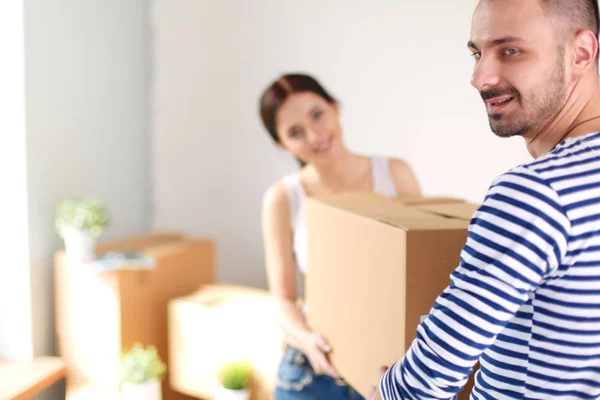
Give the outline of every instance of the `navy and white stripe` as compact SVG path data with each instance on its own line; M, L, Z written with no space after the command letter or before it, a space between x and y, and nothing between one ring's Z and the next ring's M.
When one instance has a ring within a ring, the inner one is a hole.
M480 361L471 400L525 399L600 399L600 133L564 141L548 154L512 170L496 179L470 224L468 238L460 257L460 265L451 276L451 284L438 298L428 318L418 327L417 336L403 360L395 364L383 377L379 387L384 399L451 399L464 386L475 362Z

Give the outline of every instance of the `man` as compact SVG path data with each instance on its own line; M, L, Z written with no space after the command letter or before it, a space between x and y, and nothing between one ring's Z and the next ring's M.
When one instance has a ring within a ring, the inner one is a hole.
M464 386L475 362L481 361L471 399L600 399L600 132L600 95L598 75L598 7L595 0L481 0L474 13L469 44L475 62L472 83L485 102L492 131L500 137L521 136L535 160L513 169L495 180L470 225L468 238L449 286L436 301L428 318L418 328L417 337L404 358L385 372L378 390L384 399L451 399Z

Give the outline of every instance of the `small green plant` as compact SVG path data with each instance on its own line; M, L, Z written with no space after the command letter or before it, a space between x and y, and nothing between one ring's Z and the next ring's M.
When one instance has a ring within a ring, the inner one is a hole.
M61 237L65 228L71 228L88 231L94 236L98 237L109 223L108 213L105 207L94 199L79 196L63 201L57 206L56 211L55 226Z
M246 389L250 381L252 374L252 370L249 364L245 362L234 362L229 364L228 364L222 369L221 374L221 381L222 385L225 389L234 390L241 390Z
M151 346L144 348L140 343L136 343L130 350L122 354L120 362L120 376L121 382L126 382L138 384L157 379L162 380L166 372L166 366L161 360L155 347Z

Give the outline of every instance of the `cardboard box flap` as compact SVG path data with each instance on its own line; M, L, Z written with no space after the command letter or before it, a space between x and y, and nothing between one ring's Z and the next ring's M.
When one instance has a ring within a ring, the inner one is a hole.
M368 192L357 192L355 193L350 193L327 195L308 197L308 201L315 201L333 206L350 211L360 213L370 213L382 209L388 209L392 207L396 207L400 203L396 200L379 194Z
M386 216L378 218L379 221L408 231L452 230L455 229L465 229L467 226L465 219L461 218L447 217L416 209L408 208L413 214Z
M415 207L418 209L438 215L447 218L453 218L465 220L470 221L470 220L477 209L481 206L473 203L468 203L462 202L460 203L441 204L421 205Z
M308 198L309 206L311 202L324 204L388 224L402 229L409 230L454 229L466 228L464 218L456 218L444 216L427 209L421 209L421 207L431 207L439 205L459 205L463 201L449 198L437 198L431 199L431 206L429 204L429 198L409 200L415 206L407 206L405 201L389 198L381 195L370 193L352 193Z
M228 304L235 304L253 302L270 302L272 299L268 291L248 287L244 287L232 285L203 285L200 289L188 296L178 299L180 301L184 301L202 305L207 308L221 306Z
M462 199L450 197L424 197L426 198L420 197L422 198L400 198L398 199L403 205L408 206L423 206L443 204L458 204L466 202Z

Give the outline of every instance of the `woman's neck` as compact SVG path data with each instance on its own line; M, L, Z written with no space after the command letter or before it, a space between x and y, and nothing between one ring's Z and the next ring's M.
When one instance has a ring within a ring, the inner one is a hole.
M316 182L332 192L340 192L352 190L361 190L359 189L369 190L372 183L370 177L371 169L370 164L365 162L365 158L350 152L345 149L331 163L313 164L311 166Z

